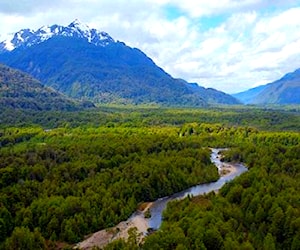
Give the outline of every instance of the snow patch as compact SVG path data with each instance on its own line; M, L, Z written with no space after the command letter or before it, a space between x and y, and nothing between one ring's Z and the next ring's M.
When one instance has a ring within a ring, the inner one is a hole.
M57 26L54 31L55 34L57 34L61 31L60 30Z
M8 40L4 42L4 45L5 43L4 48L9 51L11 51L15 49L15 46L10 42L12 41L8 41Z
M24 40L22 36L23 31L17 33L17 37L18 41L23 42L24 42Z

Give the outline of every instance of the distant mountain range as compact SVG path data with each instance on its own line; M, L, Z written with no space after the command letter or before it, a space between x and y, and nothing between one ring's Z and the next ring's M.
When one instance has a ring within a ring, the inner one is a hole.
M300 68L295 71L287 74L280 79L271 83L254 88L247 91L238 93L233 95L235 97L245 104L300 104Z
M0 62L28 73L47 85L61 92L70 97L101 103L153 103L166 105L205 106L212 104L239 104L236 98L214 89L206 89L195 84L191 84L181 79L175 79L158 66L139 49L128 47L122 42L116 41L106 33L88 27L76 20L66 27L57 25L43 27L35 31L27 29L22 30L13 35L11 39L0 43Z
M18 70L16 70L0 64L0 110L9 109L19 109L40 111L53 110L64 110L71 111L78 110L84 107L84 105L74 101L68 98L54 90L48 87L43 86L40 82L29 75Z

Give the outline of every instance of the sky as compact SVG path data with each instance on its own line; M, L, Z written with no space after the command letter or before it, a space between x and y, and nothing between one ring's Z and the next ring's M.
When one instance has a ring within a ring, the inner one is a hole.
M108 33L116 40L123 41L129 46L139 48L151 58L159 66L174 77L197 83L202 86L214 88L229 93L235 93L277 80L285 74L291 72L300 67L300 0L134 0L27 0L0 0L0 41L4 40L11 34L25 28L37 29L42 26L55 24L66 25L77 19L89 26Z

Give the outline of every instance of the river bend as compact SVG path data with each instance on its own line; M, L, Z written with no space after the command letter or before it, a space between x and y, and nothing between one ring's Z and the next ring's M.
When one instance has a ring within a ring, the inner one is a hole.
M234 171L230 171L229 173L222 176L215 182L204 184L200 184L187 189L178 193L173 194L173 195L158 199L153 204L150 209L151 214L151 218L149 220L149 227L156 230L160 227L162 220L162 213L166 206L168 202L177 199L182 199L190 195L195 196L210 192L219 190L225 183L232 180L236 177L240 175L248 169L241 163L225 163L221 162L219 153L222 149L213 148L211 155L211 160L216 166L220 173L225 166L226 169L226 165L234 168Z

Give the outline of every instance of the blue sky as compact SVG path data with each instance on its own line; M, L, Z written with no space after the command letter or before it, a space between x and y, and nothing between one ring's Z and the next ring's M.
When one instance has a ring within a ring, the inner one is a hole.
M175 6L171 5L168 5L163 8L167 19L171 21L175 20L181 16L184 15L184 12L180 10L180 9Z
M193 22L199 26L199 31L206 31L212 28L214 28L220 25L227 19L229 15L227 14L218 14L220 15L204 16L200 17L191 19ZM183 16L187 17L188 13L177 7L171 4L167 4L163 9L165 13L166 17L169 21L174 21L179 18Z
M197 83L202 86L215 88L230 93L241 91L263 84L271 82L300 67L300 0L200 0L111 0L42 0L38 1L30 0L1 0L0 5L0 41L8 38L10 34L18 31L23 28L37 29L44 25L50 25L54 24L67 25L77 18L89 26L109 33L114 39L122 41L130 46L139 48L155 61L155 63L173 76Z

